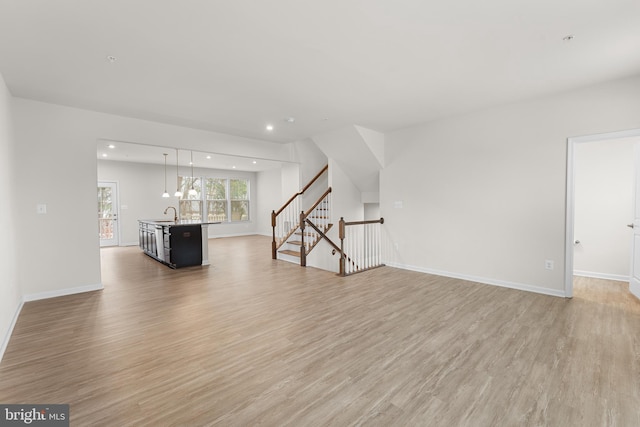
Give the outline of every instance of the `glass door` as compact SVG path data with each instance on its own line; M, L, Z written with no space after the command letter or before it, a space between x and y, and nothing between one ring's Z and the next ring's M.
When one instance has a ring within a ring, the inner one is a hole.
M98 182L97 194L98 208L98 218L100 245L101 247L108 246L119 246L118 220L117 189L117 183L113 182Z

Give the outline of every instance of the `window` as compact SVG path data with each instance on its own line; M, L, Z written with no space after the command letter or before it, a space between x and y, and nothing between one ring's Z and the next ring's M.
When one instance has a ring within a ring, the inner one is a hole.
M209 222L227 222L250 221L250 179L238 178L221 178L179 177L179 185L183 195L180 201L180 219L187 220L205 220ZM191 196L187 193L191 188L192 180L197 196ZM204 193L202 186L204 181Z
M211 222L224 222L228 220L227 207L227 180L218 178L206 178L207 202L207 219Z
M203 216L202 196L201 185L202 181L200 177L185 177L181 176L179 179L179 186L182 196L180 199L179 204L180 220L201 220ZM196 195L190 195L189 192L192 188L196 191Z
M249 180L245 179L230 179L229 182L230 191L231 217L232 221L249 221Z

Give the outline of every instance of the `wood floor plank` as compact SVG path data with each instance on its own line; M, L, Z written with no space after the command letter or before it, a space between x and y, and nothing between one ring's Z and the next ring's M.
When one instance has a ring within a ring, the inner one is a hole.
M260 236L209 240L210 265L172 270L143 255L139 248L106 248L101 251L105 290L25 303L0 367L0 403L69 403L72 426L180 425L193 426L301 425L560 426L640 426L640 303L623 283L596 279L575 278L573 299L569 300L385 267L346 277L270 259L270 239Z

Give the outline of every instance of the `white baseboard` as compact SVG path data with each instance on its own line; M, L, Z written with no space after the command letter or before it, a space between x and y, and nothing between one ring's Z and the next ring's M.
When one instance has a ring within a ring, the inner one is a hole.
M62 289L33 294L23 295L23 301L26 302L39 300L74 294L95 291L104 289L104 287L100 282L100 284L80 286L78 287Z
M0 347L0 362L1 362L7 347L18 318L24 304L24 301L21 301L18 305L8 329L4 337L3 338L2 343Z
M99 290L105 289L102 284L97 284L95 285L89 285L39 293L23 295L22 299L15 312L11 323L2 341L0 348L0 361L2 360L18 318L20 314L25 302L33 301L62 296Z
M244 233L240 233L222 234L217 234L213 236L208 236L208 239L224 238L229 237L251 236L258 234L255 232L248 232Z
M453 278L484 284L525 291L541 294L559 297L566 297L564 290L557 290L519 283L468 275L455 273L433 269L394 263L384 263L388 266L413 271Z
M618 281L629 282L630 279L629 276L617 275L613 274L601 273L585 271L578 270L574 270L574 275L578 276L595 278L602 279Z
M124 247L135 246L139 246L139 242L137 241L135 242L125 242L120 244L119 246Z

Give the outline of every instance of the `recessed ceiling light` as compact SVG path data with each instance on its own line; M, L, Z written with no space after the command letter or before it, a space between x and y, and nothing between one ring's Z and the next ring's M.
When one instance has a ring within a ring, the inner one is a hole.
M272 131L274 128L273 126L269 124L269 125L266 126L266 130L268 131Z
M111 144L109 144L108 147L110 149L114 149L115 147L115 145Z
M285 118L284 120L289 123L293 123L295 122L295 118L293 117L287 117L289 118Z
M256 162L255 160L251 163L256 164L257 164L257 160Z
M236 169L236 168L235 164L233 167L232 165L232 169Z
M107 155L108 154L104 153L103 152L102 157L107 157Z
M211 157L212 156L208 155L207 154L206 159L211 159Z
M117 58L116 57L112 55L109 55L106 57L108 61L112 63L116 62Z
M572 41L574 39L574 35L568 35L564 37L563 36L563 41L568 42Z

